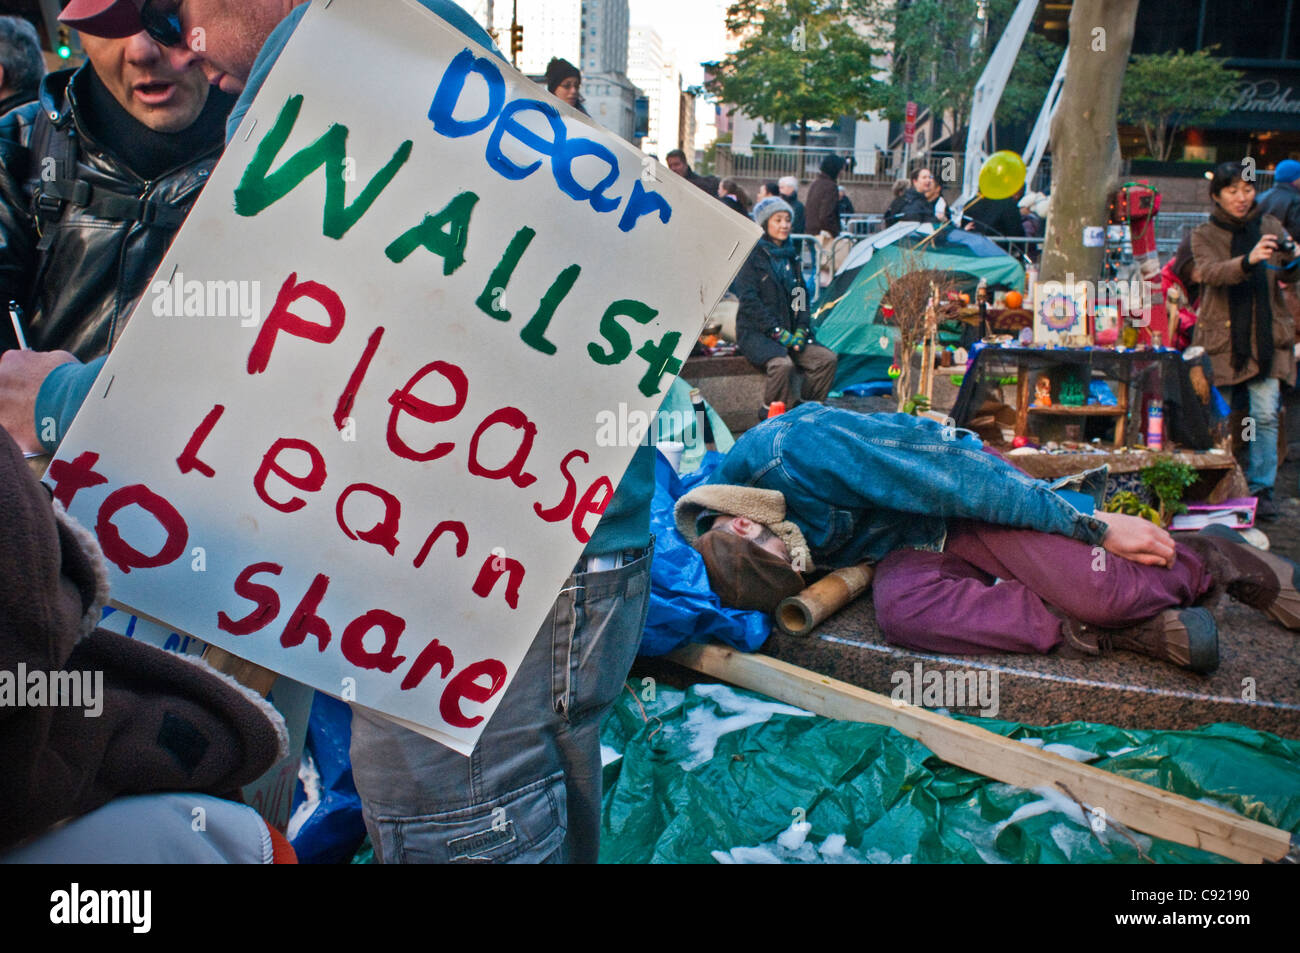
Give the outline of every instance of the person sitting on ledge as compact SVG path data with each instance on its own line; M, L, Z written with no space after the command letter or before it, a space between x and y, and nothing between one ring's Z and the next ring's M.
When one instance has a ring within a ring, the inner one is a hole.
M792 215L791 205L779 197L761 199L754 209L754 221L765 230L731 286L739 299L736 323L737 341L741 354L766 375L763 402L766 407L777 401L788 407L794 404L793 380L796 368L805 374L801 392L805 400L820 401L828 395L838 367L835 352L815 342L798 250L790 238Z
M1176 543L1167 531L1138 517L1094 511L1095 498L1031 478L988 451L970 433L904 414L865 414L808 403L744 432L708 482L679 498L675 512L677 528L702 554L711 585L725 607L773 612L782 599L803 590L805 573L875 562L873 589L878 625L889 643L934 653L1037 652L1078 659L1118 648L1138 652L1204 674L1215 671L1219 660L1217 626L1210 610L1224 591L1290 629L1300 629L1300 569L1286 559L1258 550L1224 527L1211 527ZM1105 471L1082 475L1085 488Z

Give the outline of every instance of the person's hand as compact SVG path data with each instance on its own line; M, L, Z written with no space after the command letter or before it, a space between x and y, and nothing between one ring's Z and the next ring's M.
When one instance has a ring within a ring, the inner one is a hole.
M1093 513L1093 517L1109 526L1102 542L1103 548L1109 552L1145 565L1172 567L1175 559L1175 548L1172 536L1162 528L1143 518L1124 514L1100 512Z
M35 405L37 394L46 377L54 367L76 360L73 355L65 351L39 352L27 350L9 350L0 355L0 426L6 430L24 452L40 452L44 449L37 437L35 426Z
M1278 240L1276 236L1266 233L1248 255L1249 264L1257 264L1270 258L1277 250Z
M802 352L808 342L808 339L805 331L800 329L795 332L790 348L797 354Z
M969 231L975 231L975 226L973 221L965 224L964 226L964 230Z
M795 339L795 335L789 331L779 327L775 327L769 331L769 336L779 343L784 347L789 348L794 344Z

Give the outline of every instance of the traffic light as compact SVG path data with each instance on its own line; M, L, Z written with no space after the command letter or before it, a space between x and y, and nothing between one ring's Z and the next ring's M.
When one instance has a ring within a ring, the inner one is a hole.
M511 56L516 58L523 49L523 25L515 22L511 27Z
M65 60L69 59L73 53L70 44L70 35L69 28L65 26L60 26L58 30L58 44L55 51L58 57Z

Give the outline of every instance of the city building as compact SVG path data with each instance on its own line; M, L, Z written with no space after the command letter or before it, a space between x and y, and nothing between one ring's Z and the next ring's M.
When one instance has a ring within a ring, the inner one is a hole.
M1142 0L1138 12L1132 53L1146 54L1214 48L1215 54L1227 58L1226 66L1244 73L1242 80L1223 92L1228 114L1212 123L1178 132L1171 161L1210 162L1254 156L1260 169L1268 169L1284 158L1300 158L1300 0L1253 0L1245 5L1237 0ZM1064 44L1068 36L1069 0L1055 0L1041 4L1036 26L1051 39ZM1146 154L1146 141L1140 129L1120 127L1121 147L1127 159Z
M519 0L466 0L464 9L491 31L502 51L509 55L511 19L516 15L523 30L523 48L516 61L520 71L540 81L552 57L564 58L579 68L583 78L581 92L587 112L602 125L629 141L634 141L636 88L627 76L628 62L629 17L627 0Z
M627 76L628 62L629 16L627 0L581 0L581 30L580 67L583 79L582 90L588 112L597 122L630 142L634 137L636 88Z
M682 143L692 140L683 136L682 122L683 100L682 77L673 52L665 50L663 42L658 32L648 25L636 24L630 28L629 37L627 77L648 99L649 110L648 133L641 143L642 150L661 159L671 150L683 147ZM689 108L694 109L694 101L692 96Z

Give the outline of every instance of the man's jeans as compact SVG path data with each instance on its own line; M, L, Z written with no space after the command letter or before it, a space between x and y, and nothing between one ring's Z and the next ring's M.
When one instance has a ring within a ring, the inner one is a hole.
M650 553L630 564L605 572L570 575L470 758L354 706L351 752L354 778L377 859L382 863L407 862L596 862L599 844L602 772L599 735L601 719L621 692L638 649L648 607Z
M1245 409L1248 402L1248 416L1254 420L1254 435L1248 446L1248 462L1245 474L1250 494L1256 494L1263 489L1272 489L1276 479L1278 438L1279 379L1271 377L1262 377L1245 384L1233 385L1225 396L1235 409Z

